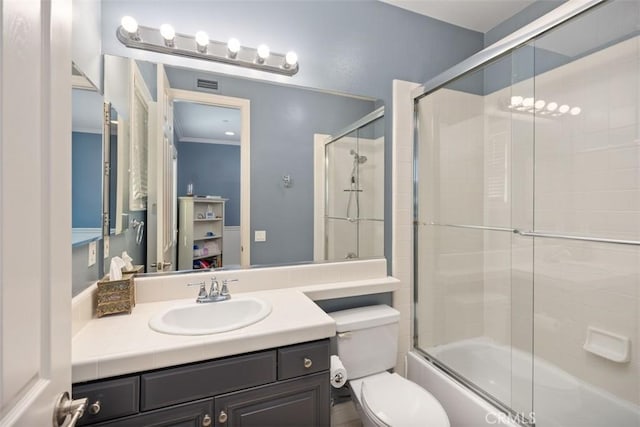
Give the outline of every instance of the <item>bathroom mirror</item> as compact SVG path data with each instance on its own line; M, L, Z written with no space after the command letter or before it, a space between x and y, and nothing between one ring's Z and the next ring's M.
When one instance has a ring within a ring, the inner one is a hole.
M325 255L328 251L315 251L314 241L324 237L314 236L315 204L322 203L323 197L317 194L314 158L314 139L338 135L382 105L380 101L367 96L330 93L308 88L295 87L172 66L105 55L105 98L118 108L120 120L128 130L131 146L133 138L133 128L146 130L149 135L147 156L153 156L159 142L159 133L170 126L172 142L167 150L171 151L174 171L173 178L149 174L148 185L150 189L160 181L169 179L172 211L178 216L178 198L192 194L199 196L220 196L226 200L224 249L226 253L222 267L239 266L240 255L228 251L241 251L238 215L241 203L238 190L244 181L250 189L250 205L249 253L251 266L299 263L328 259ZM185 93L215 95L248 101L250 106L249 174L241 173L238 167L240 162L238 110L222 106L204 105L196 100L170 99L172 120L167 127L157 124L158 92L158 69L160 65L165 71L167 89ZM146 272L156 272L148 261L149 247L154 239L153 216L162 206L151 202L137 212L144 225L144 244L128 248L138 253L133 263L146 265ZM132 82L135 77L148 95L145 104L151 110L143 126L132 112ZM352 173L352 165L363 166L370 170L377 169L380 177L384 176L384 159L355 163L347 150L346 174ZM131 244L135 238L117 239L111 237L111 255L119 255L121 248L127 249L128 245L117 242L126 240ZM178 242L179 226L177 219L167 230L168 241ZM180 269L175 256L166 271ZM131 225L132 208L122 212ZM121 174L125 163L118 163L116 174ZM349 189L352 182L346 182L339 188ZM218 125L221 134L214 134L214 124ZM383 185L376 188L383 197ZM353 250L334 253L349 253L351 259ZM384 256L381 250L373 256ZM129 145L128 154L134 153ZM381 128L381 119L376 125Z
M79 82L72 88L72 238L73 246L84 244L102 237L101 227L102 223L102 185L103 137L102 133L103 125L103 96L92 86L76 70L75 80Z

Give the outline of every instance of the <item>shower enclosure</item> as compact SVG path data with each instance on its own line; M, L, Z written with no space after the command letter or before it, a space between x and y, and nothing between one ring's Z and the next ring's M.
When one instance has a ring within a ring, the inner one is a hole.
M324 145L325 186L324 215L324 259L333 260L378 257L384 256L384 107L381 107L351 125L337 135L329 138Z
M506 412L513 421L540 426L640 426L640 417L640 77L640 1L614 1L571 1L535 23L539 28L518 32L432 81L413 94L416 107L415 172L415 293L414 342L416 350L443 370Z

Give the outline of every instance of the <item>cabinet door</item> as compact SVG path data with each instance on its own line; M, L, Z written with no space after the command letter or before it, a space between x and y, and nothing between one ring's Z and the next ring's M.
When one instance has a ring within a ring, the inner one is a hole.
M186 404L178 405L133 416L122 418L99 424L93 426L98 427L139 427L143 426L164 427L207 427L212 425L213 410L213 401L211 398Z
M297 427L316 426L330 426L329 389L329 375L326 371L321 373L279 383L250 389L245 391L231 393L215 397L215 425L219 427L235 426L240 427L274 427L293 426Z

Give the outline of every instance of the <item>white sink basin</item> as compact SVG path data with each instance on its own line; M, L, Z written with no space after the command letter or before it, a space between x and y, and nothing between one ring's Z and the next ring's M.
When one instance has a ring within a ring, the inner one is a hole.
M193 303L185 305L171 307L157 314L150 319L149 324L150 328L158 332L177 335L202 335L219 333L242 328L262 320L271 313L271 303L252 297L233 298L225 301L206 303Z

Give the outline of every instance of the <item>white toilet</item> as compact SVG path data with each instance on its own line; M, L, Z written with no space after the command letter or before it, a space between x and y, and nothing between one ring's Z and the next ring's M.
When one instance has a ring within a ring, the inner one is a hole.
M328 313L336 321L338 356L345 367L356 406L365 427L450 427L449 421L446 413L438 401L425 389L395 373L386 372L395 366L397 354L399 311L385 305L377 305Z

